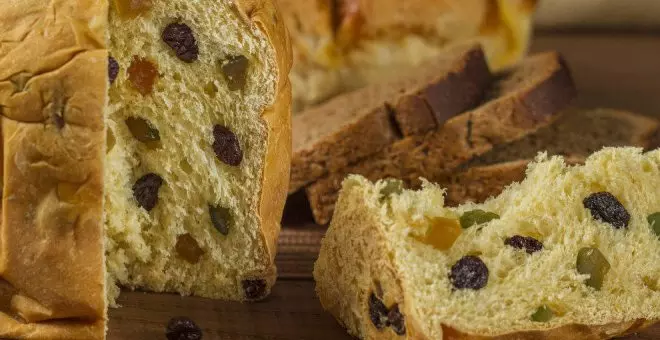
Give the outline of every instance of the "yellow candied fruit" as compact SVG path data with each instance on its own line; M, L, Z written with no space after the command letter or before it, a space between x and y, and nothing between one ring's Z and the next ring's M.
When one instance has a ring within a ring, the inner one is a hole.
M158 70L156 64L147 59L135 56L132 61L127 71L129 80L135 89L144 96L151 94L155 83L158 77Z
M115 6L120 16L124 18L134 18L145 13L152 8L152 0L114 0Z
M462 229L458 219L442 217L428 218L428 225L426 231L423 236L414 236L414 238L423 243L430 245L439 250L447 250L452 247L455 242L462 233Z

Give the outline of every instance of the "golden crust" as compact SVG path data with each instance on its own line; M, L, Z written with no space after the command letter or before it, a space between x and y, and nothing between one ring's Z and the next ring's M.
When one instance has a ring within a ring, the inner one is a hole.
M261 220L261 230L269 255L268 266L272 269L265 273L255 273L255 276L266 276L269 286L274 283L276 273L274 262L284 204L286 199L289 182L291 155L291 87L288 76L292 63L290 40L277 6L270 0L238 0L237 5L240 13L254 24L269 40L275 51L278 79L276 87L275 101L271 107L265 109L262 116L267 128L267 147L262 178L262 188L259 199L258 214Z
M107 19L107 1L80 0L73 7L68 0L39 1L35 0L18 0L0 9L0 100L3 158L2 223L0 230L0 276L5 286L0 292L0 337L28 339L104 339L106 315L102 220L103 172L105 135L103 117L107 86L107 52L105 48L105 31Z

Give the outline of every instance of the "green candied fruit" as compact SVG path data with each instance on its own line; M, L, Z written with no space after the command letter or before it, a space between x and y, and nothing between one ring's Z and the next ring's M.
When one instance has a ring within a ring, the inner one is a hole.
M500 216L492 212L487 212L483 210L477 209L476 210L466 211L460 218L460 223L462 228L465 229L469 228L475 225L483 224L495 219L499 219Z
M606 275L610 269L610 264L603 254L596 248L583 248L579 250L577 260L577 271L581 274L589 274L590 278L585 281L586 285L598 290L600 290Z
M552 310L546 305L541 305L531 317L531 320L537 322L547 322L551 320L554 316L554 314Z
M650 214L647 218L649 224L651 228L656 235L660 237L660 212L655 212L657 213Z
M403 181L396 179L390 179L392 178L384 180L386 184L380 192L381 197L381 201L385 200L389 198L393 195L397 195L401 193L403 190Z

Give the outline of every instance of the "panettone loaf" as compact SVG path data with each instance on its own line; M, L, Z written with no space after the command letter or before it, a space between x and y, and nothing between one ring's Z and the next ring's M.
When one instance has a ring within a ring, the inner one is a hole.
M476 106L482 99L492 79L481 48L475 44L460 44L447 49L441 56L389 82L377 83L337 97L323 104L293 117L293 149L290 192L294 192L329 172L336 171L382 149L405 136L421 134L434 129L452 117Z
M640 147L647 150L660 147L660 120L626 111L610 109L572 109L553 124L515 142L497 147L491 151L470 161L446 178L437 179L437 183L446 189L445 205L454 206L469 201L480 203L492 196L498 195L507 185L523 179L528 164L538 152L545 151L552 155L564 155L568 163L579 163L590 154L604 147L621 146L629 146Z
M281 6L286 24L292 36L295 63L291 76L293 86L294 112L298 112L308 107L319 103L335 95L394 77L398 77L408 69L440 55L446 46L459 42L478 42L483 45L491 67L497 70L515 64L526 54L531 35L533 14L537 1L532 0L298 0L277 0Z
M531 166L526 179L509 187L499 196L480 204L468 204L453 208L444 207L443 192L439 186L426 182L420 191L401 190L396 181L380 181L374 185L360 176L351 176L345 181L332 223L324 239L314 273L321 302L353 335L365 339L403 339L504 340L555 339L590 340L607 339L636 331L660 319L660 163L660 150L644 153L638 148L607 148L589 157L584 166L567 166L561 157L539 156Z
M407 185L418 186L420 176L435 182L451 173L457 168L471 159L492 150L495 146L505 144L519 139L555 121L575 96L575 89L568 67L556 52L548 52L526 58L522 63L512 70L502 75L491 87L488 98L484 104L472 110L453 117L436 129L425 134L407 137L376 153L338 171L332 172L309 185L306 190L315 219L319 224L325 224L329 221L343 179L350 174L360 174L372 180L390 177L402 179Z
M112 304L121 286L244 301L264 298L275 279L274 255L281 214L288 185L291 149L289 72L291 53L284 25L272 1L239 0L161 1L139 0L55 0L51 1L15 0L0 8L0 110L2 114L2 217L0 245L0 339L100 339L104 338L106 295Z

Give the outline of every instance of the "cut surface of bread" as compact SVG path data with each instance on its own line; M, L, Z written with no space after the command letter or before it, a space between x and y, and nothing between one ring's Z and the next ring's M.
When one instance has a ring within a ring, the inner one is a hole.
M107 304L113 304L121 286L244 301L266 297L275 279L274 253L288 183L291 153L289 72L291 53L283 22L272 1L230 0L170 1L128 0L62 0L44 1L16 0L0 9L0 107L2 134L2 221L0 231L0 339L103 339Z
M274 253L289 173L290 151L289 91L287 75L289 65L288 42L274 5L268 1L195 1L176 0L155 2L136 18L117 1L110 8L110 56L116 60L119 70L109 92L107 161L105 202L109 281L127 287L236 300L254 300L266 296L275 280ZM149 84L150 67L156 73L153 85ZM116 287L110 295L116 297Z
M321 302L353 335L365 339L423 338L430 339L606 339L636 331L660 319L660 190L660 150L643 153L642 148L607 148L592 155L580 166L567 166L560 156L539 155L530 166L526 179L509 187L500 195L481 204L468 204L453 208L444 207L444 191L438 186L426 182L419 191L400 190L394 181L380 181L374 184L359 176L351 176L344 183L337 209L322 245L314 273Z
M416 135L432 130L454 116L476 106L482 99L491 77L481 48L473 43L448 48L440 57L393 81L376 84L335 98L324 104L295 116L293 120L293 149L290 192L294 192L316 179L330 172L336 171L382 149L405 136Z
M581 163L586 156L604 147L623 146L632 146L650 150L660 146L655 139L660 133L660 120L625 111L609 109L594 109L592 110L572 110L561 117L557 122L515 142L498 147L482 156L470 161L446 178L436 181L448 191L445 200L446 205L453 206L469 201L480 203L492 196L496 196L509 184L523 179L527 165L537 152L545 151L552 155L562 155L568 157L571 163Z
M318 1L298 0L278 0L282 8L285 21L292 37L294 52L294 68L291 76L294 92L294 113L324 101L335 95L398 76L403 72L441 54L443 49L452 43L472 41L483 44L490 66L497 70L515 64L526 54L531 34L531 19L537 1L523 0L323 0Z
M450 173L458 167L476 156L481 155L491 150L496 146L517 140L555 121L559 115L571 102L575 95L575 89L568 68L557 53L549 52L529 57L518 66L503 76L491 86L490 93L492 99L475 109L451 118L435 130L422 135L410 136L396 142L379 152L341 170L327 175L308 186L306 190L315 219L319 224L326 224L330 219L342 180L349 174L360 174L372 180L390 177L402 179L407 185L418 186L420 176L432 180L437 180Z

